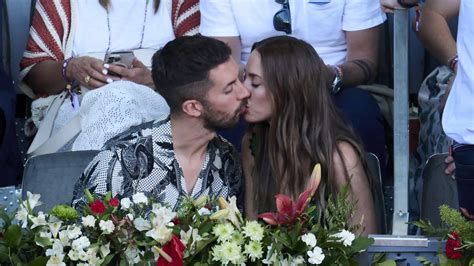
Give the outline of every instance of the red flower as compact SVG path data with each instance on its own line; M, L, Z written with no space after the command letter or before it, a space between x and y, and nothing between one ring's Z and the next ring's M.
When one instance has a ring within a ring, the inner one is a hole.
M320 165L318 164L314 167L313 171L308 189L299 195L298 200L294 203L292 199L287 196L280 194L275 196L276 200L277 213L265 213L258 215L258 218L262 219L267 223L271 225L293 224L298 217L304 212L311 199L315 193L319 185L321 178L321 174Z
M97 198L94 202L90 203L90 208L92 213L95 214L95 215L104 213L106 208L105 207L104 203L98 199Z
M461 258L462 256L461 251L460 253L459 249L461 246L461 242L460 238L454 230L451 234L448 234L448 237L446 245L446 255L449 259L456 260Z
M119 204L119 200L116 198L111 198L109 202L110 206L115 207L117 207Z
M186 248L181 241L176 235L173 235L170 241L162 248L163 252L170 256L171 260L172 261L167 261L161 254L156 264L156 266L183 266L184 264L184 252Z
M176 217L172 220L173 224L178 225L181 223L179 218L177 217Z

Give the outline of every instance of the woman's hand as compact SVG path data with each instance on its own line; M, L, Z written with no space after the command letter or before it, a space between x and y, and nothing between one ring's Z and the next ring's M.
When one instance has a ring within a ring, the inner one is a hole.
M403 9L403 7L399 5L398 1L396 0L380 0L382 10L386 13L393 13L395 9Z
M103 61L92 57L85 56L81 57L73 58L72 57L66 70L66 75L68 79L78 81L81 85L86 87L90 89L95 89L103 86L113 81L112 77L107 76L108 71L103 66Z
M132 68L128 69L117 65L111 64L106 65L110 71L114 72L121 77L121 80L126 80L130 81L147 86L154 89L154 84L152 78L151 72L139 59L135 58L132 64Z

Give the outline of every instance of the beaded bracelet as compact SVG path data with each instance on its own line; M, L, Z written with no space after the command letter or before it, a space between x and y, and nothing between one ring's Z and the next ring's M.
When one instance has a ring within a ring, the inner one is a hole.
M63 79L68 83L70 83L74 80L71 80L67 77L66 72L68 66L70 61L73 57L70 57L65 60L64 61L62 65L62 72L61 72Z
M397 0L398 4L403 7L405 8L409 8L419 5L416 3L412 3L408 4L403 1L405 0Z

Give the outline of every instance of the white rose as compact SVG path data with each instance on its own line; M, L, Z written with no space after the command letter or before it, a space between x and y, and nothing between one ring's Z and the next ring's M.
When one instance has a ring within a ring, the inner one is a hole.
M344 246L350 246L352 245L352 241L355 239L355 235L352 233L346 230L342 230L342 231L336 234L332 235L334 237L339 238L341 242L342 242Z
M141 217L134 219L133 223L135 227L138 231L143 231L150 230L152 228L150 223L146 220Z
M146 203L148 203L148 199L145 195L144 193L140 192L137 193L132 196L133 203L137 204L142 203L148 204Z
M72 240L78 237L82 234L81 229L80 227L74 225L72 226L68 226L67 231L67 235L70 240Z
M129 209L132 204L132 200L131 202L130 198L123 198L122 200L121 198L120 205L121 205L121 209L125 210Z
M321 264L323 261L325 257L325 256L323 253L321 248L316 246L312 251L307 251L307 254L309 258L308 261L311 264Z
M301 238L303 242L307 245L312 248L316 246L317 242L316 237L313 233L305 233Z
M89 239L85 236L83 236L73 241L71 245L72 249L79 251L83 251L84 249L89 247L91 243L90 243Z
M115 228L115 227L112 221L105 221L101 220L99 223L99 226L101 230L102 230L104 234L109 234L113 232Z
M82 217L82 223L85 227L89 227L94 228L95 226L96 219L91 215L89 215L85 217Z

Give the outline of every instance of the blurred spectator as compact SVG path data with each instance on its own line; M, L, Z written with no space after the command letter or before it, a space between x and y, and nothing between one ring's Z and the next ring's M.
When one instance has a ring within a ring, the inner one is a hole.
M15 108L16 94L13 85L13 81L5 74L3 67L4 58L3 57L3 44L4 46L3 37L3 20L0 18L0 172L1 170L0 179L0 187L16 184L16 179L19 175L21 170L21 159L18 149L15 131ZM0 5L0 14L4 14L2 12L3 5Z
M441 0L427 0L422 15L418 36L428 50L439 60L447 65L454 73L454 77L449 82L445 96L440 105L440 110L443 111L442 122L443 128L447 136L453 139L454 143L452 146L454 161L456 165L456 179L458 187L459 206L465 208L469 213L474 213L474 177L474 106L472 102L474 98L474 79L472 72L474 65L474 51L471 46L474 39L474 2L466 0L445 1ZM448 26L448 20L459 14L457 40L453 38Z
M24 81L20 84L25 93L36 100L32 104L33 121L38 126L48 112L55 111L48 108L59 93L66 91L68 93L54 120L54 124L49 131L53 134L66 125L77 115L82 95L89 90L98 88L118 80L130 81L134 83L121 83L120 88L141 86L150 91L153 86L150 69L151 54L176 36L194 34L198 32L199 18L197 0L186 1L180 0L159 1L141 0L118 1L102 0L85 0L77 1L63 0L55 2L43 0L38 0L36 6L26 51L22 60L20 78ZM136 57L128 69L112 64L104 64L104 55L110 52L124 51L133 50ZM132 120L123 119L116 113L116 120L101 121L105 123L119 123L124 120L128 122L120 124L125 128L145 122L139 110L133 110ZM166 105L163 100L155 105L140 104L151 109ZM124 107L119 100L115 104L117 110ZM108 135L113 135L121 132L121 130ZM89 147L97 149L102 146ZM38 96L51 96L41 98Z

